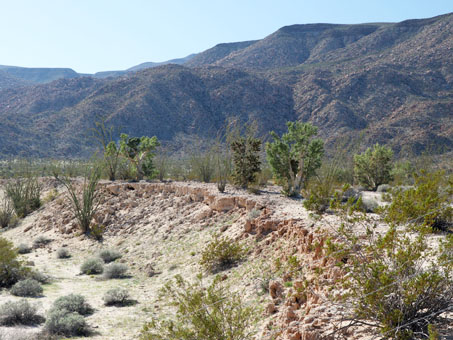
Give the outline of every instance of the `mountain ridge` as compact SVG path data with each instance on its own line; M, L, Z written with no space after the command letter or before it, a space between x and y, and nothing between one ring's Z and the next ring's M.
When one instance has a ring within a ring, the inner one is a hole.
M237 43L220 44L198 54L182 65L171 64L140 70L114 78L98 79L83 77L56 81L46 84L0 90L0 134L12 136L16 144L3 139L0 142L0 154L12 156L19 153L38 156L76 157L87 156L92 150L92 144L82 132L94 126L94 121L101 116L110 124L122 128L131 135L155 135L163 141L171 141L180 134L213 137L226 121L235 117L244 123L251 120L258 120L260 135L266 139L270 130L283 131L287 120L309 121L319 127L321 137L325 139L330 150L339 144L357 145L360 150L377 142L390 145L397 154L419 153L429 149L449 150L453 149L453 13L434 18L411 20L399 23L383 23L350 25L326 24L293 25L284 27L260 40Z

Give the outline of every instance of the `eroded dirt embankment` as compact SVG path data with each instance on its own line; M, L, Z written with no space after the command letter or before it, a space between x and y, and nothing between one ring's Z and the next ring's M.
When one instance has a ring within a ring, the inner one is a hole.
M327 300L330 285L342 274L323 254L323 245L335 222L321 222L312 219L299 201L280 196L276 187L270 187L257 196L228 186L225 194L218 193L215 185L195 183L116 183L102 182L100 206L95 221L106 226L103 242L97 242L80 234L65 191L53 179L44 179L46 191L57 189L59 193L56 198L23 220L18 227L7 231L2 234L15 243L31 243L37 236L44 235L54 240L48 245L37 249L24 257L36 267L54 278L52 284L44 286L44 297L39 299L40 309L44 315L56 298L69 293L81 293L97 310L88 320L96 332L92 339L136 339L144 322L152 317L166 316L170 313L157 295L161 286L175 275L180 274L189 279L201 271L199 264L200 252L214 233L220 233L246 245L250 250L246 260L238 266L224 272L225 278L232 288L244 295L245 301L262 307L263 312L259 338L280 339L318 339L330 333L339 319L339 309ZM121 261L129 265L130 278L107 281L79 274L79 265L87 258L104 248L116 248L123 254ZM126 287L138 304L122 308L103 306L102 296L109 289L116 286ZM56 259L56 249L67 246L73 256L68 260ZM0 296L0 303L17 299L4 290Z

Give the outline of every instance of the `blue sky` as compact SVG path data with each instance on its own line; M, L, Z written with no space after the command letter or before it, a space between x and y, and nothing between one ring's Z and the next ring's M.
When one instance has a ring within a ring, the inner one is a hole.
M413 18L424 18L453 12L453 0L298 0L241 0L218 1L214 0L166 0L0 0L0 64L30 67L70 67L79 72L92 73L98 71L124 69L146 61L162 61L202 51L218 43L259 39L286 25L323 22L331 23L393 22Z

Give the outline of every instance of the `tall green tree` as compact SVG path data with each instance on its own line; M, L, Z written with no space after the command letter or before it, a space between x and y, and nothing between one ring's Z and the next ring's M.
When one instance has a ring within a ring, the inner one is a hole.
M153 165L152 160L155 155L155 150L160 144L158 141L156 136L150 137L143 136L141 137L130 137L126 134L122 133L120 137L120 149L121 155L125 157L135 167L136 173L136 180L140 180L144 178L145 175L151 176L153 172Z
M120 149L116 142L112 140L115 133L115 128L111 126L107 128L105 118L101 118L99 121L95 122L95 127L91 130L93 136L98 142L102 148L103 152L103 159L104 165L107 171L109 179L113 182L116 178L116 175L119 162Z
M246 136L240 136L231 142L231 146L233 163L233 171L232 175L233 183L243 188L248 188L248 185L256 180L256 175L260 172L261 163L259 154L261 149L261 140L257 138L248 135Z
M356 180L362 185L363 185L368 189L375 191L379 185L389 183L392 179L391 171L393 164L392 165L393 152L390 147L383 146L378 143L371 148L368 148L365 152L354 156L354 172Z
M288 132L279 137L275 132L271 132L274 141L266 143L266 149L268 161L272 169L274 175L284 186L284 193L289 196L295 196L299 194L302 187L321 165L321 160L324 153L324 142L318 138L314 138L318 131L317 127L309 123L295 122L287 122Z

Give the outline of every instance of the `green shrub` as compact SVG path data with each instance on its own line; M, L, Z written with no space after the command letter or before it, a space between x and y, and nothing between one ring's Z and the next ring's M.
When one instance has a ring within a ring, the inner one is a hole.
M53 241L49 238L43 235L39 235L33 242L34 249L35 248L39 248L43 247Z
M453 202L453 181L447 179L444 172L429 173L422 171L418 174L414 174L414 187L406 189L399 188L393 190L391 194L392 198L392 202L384 212L385 220L390 223L409 223L413 225L419 225L430 228L433 230L447 230L451 225L453 221L453 209L451 205Z
M71 312L77 313L84 316L92 314L94 310L86 301L82 295L74 294L68 294L70 295L63 296L57 299L52 306L52 310L65 310Z
M392 179L392 174L391 176L393 152L390 147L382 146L377 143L372 149L368 148L364 153L354 156L354 171L355 177L358 183L365 186L368 189L375 191L380 184L388 184Z
M32 251L32 247L26 244L20 243L17 248L17 252L20 254L27 254L31 252Z
M21 325L34 325L39 324L43 322L43 318L37 314L37 307L30 304L27 300L23 299L23 300L12 302L7 302L0 307L0 325L8 326Z
M209 287L202 286L201 278L194 284L187 282L180 276L176 276L174 281L167 283L161 294L169 299L169 305L176 308L176 314L173 320L161 320L155 319L145 325L140 338L142 340L218 340L245 340L252 339L254 334L254 326L258 320L260 313L253 308L245 306L239 295L231 292L222 284L218 276Z
M18 217L22 218L26 216L32 212L36 210L41 206L41 202L40 197L42 189L41 185L38 182L37 178L33 176L29 176L26 178L16 179L11 181L7 184L5 189L6 195L11 202L15 212Z
M101 260L97 258L90 258L85 261L81 266L81 272L88 275L95 274L102 274L104 269L103 266L102 260Z
M204 269L213 273L227 269L241 261L246 256L246 251L241 244L237 243L230 239L225 237L221 237L215 233L212 240L211 240L202 251L201 256L200 264Z
M5 287L10 287L18 281L24 278L28 274L28 269L24 267L21 261L17 259L18 254L12 243L3 238L0 237L0 288Z
M105 263L109 263L114 261L122 257L122 256L117 250L111 249L104 249L100 251L98 255Z
M71 255L68 249L64 247L60 248L59 248L56 253L58 259L66 259L71 257Z
M131 302L129 294L127 290L125 289L119 288L115 288L106 292L104 296L103 297L104 304L107 306L125 306L130 304Z
M443 312L450 308L453 302L453 281L451 274L453 263L440 260L439 254L446 252L441 248L438 253L428 247L425 234L420 234L415 238L406 235L404 231L399 232L393 227L384 235L378 235L369 228L365 238L358 238L352 230L346 229L341 230L342 237L348 240L346 247L342 244L343 250L337 253L338 264L345 272L343 287L347 293L343 296L353 307L353 321L360 322L376 327L384 338L390 338L399 340L424 339L423 334L427 334L428 325L439 321Z
M74 336L84 336L89 334L90 332L89 328L84 317L78 313L70 312L64 309L60 310L53 309L55 310L51 310L47 317L45 325L45 330L52 335L57 335L69 337Z
M120 278L124 278L128 269L127 265L120 263L113 263L106 265L104 269L104 278L109 279Z
M24 297L37 297L41 296L43 292L43 288L41 286L39 282L33 279L27 279L16 282L11 288L10 291L12 295Z
M283 186L283 193L289 196L295 196L299 195L301 188L306 184L309 179L321 165L321 160L324 153L324 144L321 139L313 138L318 132L317 128L309 123L293 122L287 122L288 132L284 134L281 138L275 133L271 132L274 141L270 143L266 143L266 149L268 161L275 177Z

